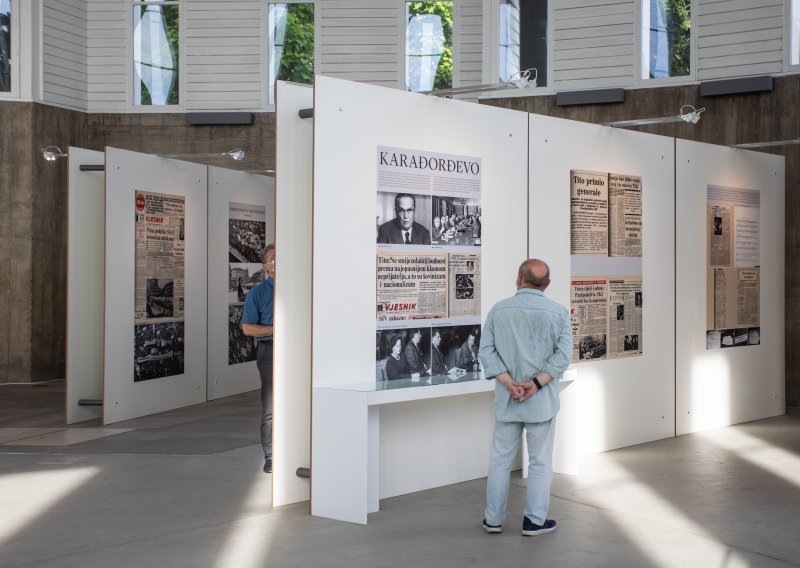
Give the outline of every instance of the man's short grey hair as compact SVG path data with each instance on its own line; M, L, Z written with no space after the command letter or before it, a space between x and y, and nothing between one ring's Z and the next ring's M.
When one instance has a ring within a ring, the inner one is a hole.
M271 244L267 244L261 255L262 259L262 263L266 263L266 257L269 252L275 250L275 244L273 243L269 243Z

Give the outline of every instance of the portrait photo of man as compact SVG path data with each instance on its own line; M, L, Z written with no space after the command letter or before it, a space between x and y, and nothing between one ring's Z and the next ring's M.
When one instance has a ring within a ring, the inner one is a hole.
M415 221L415 216L417 204L417 197L407 193L398 193L394 199L394 218L380 225L378 229L377 244L431 245L430 231L421 224Z

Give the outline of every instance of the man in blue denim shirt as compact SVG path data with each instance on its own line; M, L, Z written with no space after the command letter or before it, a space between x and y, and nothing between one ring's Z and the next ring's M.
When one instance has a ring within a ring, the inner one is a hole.
M533 536L556 530L556 520L547 519L552 475L552 456L556 415L559 409L559 379L570 363L572 351L571 319L566 308L544 297L543 293L550 283L549 268L542 260L528 259L519 267L516 296L498 302L489 312L484 326L479 354L487 377L496 377L494 435L487 484L487 502L482 526L488 533L500 533L505 520L511 466L517 451L523 428L526 432L529 457L527 492L522 535Z

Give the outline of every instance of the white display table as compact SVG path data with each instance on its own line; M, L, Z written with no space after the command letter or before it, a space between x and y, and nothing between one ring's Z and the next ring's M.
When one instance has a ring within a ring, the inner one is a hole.
M380 405L446 397L451 397L493 391L496 383L479 378L479 373L469 373L456 381L441 379L443 383L420 386L420 382L408 380L348 384L313 388L312 461L312 478L311 511L313 515L367 525L367 514L379 511ZM557 436L555 470L570 474L575 471L563 471L562 464L569 469L576 468L577 460L573 434L576 405L572 399L564 400L564 391L575 377L575 371L568 371L561 382L562 398L562 409L559 415L559 427L567 436ZM487 459L489 449L485 447Z

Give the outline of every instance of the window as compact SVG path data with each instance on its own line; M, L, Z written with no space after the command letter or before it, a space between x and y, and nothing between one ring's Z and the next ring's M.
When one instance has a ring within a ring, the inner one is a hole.
M642 0L642 78L647 79L688 76L690 72L690 64L691 0Z
M0 0L0 92L11 92L11 67L12 63L11 44L12 35L11 24L11 0Z
M448 1L421 1L417 2L406 2L406 87L409 91L422 92L438 89L448 89L453 87L453 3Z
M179 1L173 0L133 2L133 93L134 105L140 106L157 105L179 105L179 65L180 11Z
M800 0L792 0L791 9L790 36L790 61L791 65L800 65Z
M269 32L268 57L269 67L268 104L274 104L276 79L305 84L312 84L314 74L314 46L315 32L313 3L269 3L268 8L268 28Z
M507 82L513 78L518 78L520 71L532 68L537 69L536 74L531 73L531 77L537 77L537 86L545 86L547 82L547 42L548 2L544 0L499 0L498 67L498 78L500 82Z

